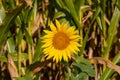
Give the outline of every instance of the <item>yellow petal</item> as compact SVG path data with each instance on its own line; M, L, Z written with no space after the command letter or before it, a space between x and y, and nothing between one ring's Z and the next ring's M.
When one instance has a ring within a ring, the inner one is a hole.
M80 38L75 38L77 39L71 39L71 41L76 42L81 41Z
M42 30L47 34L53 34L53 32L46 30Z
M67 55L70 59L71 58L71 54L69 50L67 48L66 51Z
M68 23L67 21L64 25L64 22L61 26L62 30L65 31L67 30Z
M50 35L46 35L41 38L42 39L51 38L55 35L51 34Z
M73 35L75 36L70 36L70 39L74 39L78 38L79 40L80 36L78 35Z
M74 27L69 27L66 31L66 32L68 35L69 36L73 36L73 35L78 33L78 31L74 29L76 28Z
M45 43L52 42L52 38L48 38L41 41L41 42Z
M63 60L62 59L63 53L62 52L58 50L59 57L59 61Z
M77 43L76 46L74 42L74 44L72 43L69 44L73 46L72 47L76 53L76 51L80 51L78 48ZM79 45L79 44L78 43L78 45Z
M58 20L56 20L56 25L58 29L59 31L61 27L61 26Z
M57 52L54 56L53 61L56 61L57 64L59 60L59 54Z
M74 46L74 48L76 51L80 51L80 49L78 47Z
M52 45L52 44L51 40L49 43L45 43L44 46L43 44L41 48L44 48Z
M47 54L54 50L54 47L53 46L49 46L49 47L43 49L44 54Z
M51 22L50 27L50 29L54 32L56 32L56 28L54 24Z
M68 62L68 58L65 52L63 52L63 59Z
M75 27L72 26L68 28L67 31L68 32L74 32L75 28Z
M75 30L73 34L78 34L80 32L77 30Z
M48 59L49 59L55 56L56 54L53 53L55 52L50 52L47 58Z
M69 45L68 48L70 52L76 53L76 52L73 46L71 45Z
M81 44L77 43L78 42L71 41L70 44L74 46L81 47Z

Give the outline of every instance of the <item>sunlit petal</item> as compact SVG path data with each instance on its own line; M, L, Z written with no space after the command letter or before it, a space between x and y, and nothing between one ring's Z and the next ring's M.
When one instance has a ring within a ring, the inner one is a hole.
M50 29L54 32L56 32L56 28L54 24L51 22L50 25Z
M61 26L58 20L56 20L56 24L59 31Z

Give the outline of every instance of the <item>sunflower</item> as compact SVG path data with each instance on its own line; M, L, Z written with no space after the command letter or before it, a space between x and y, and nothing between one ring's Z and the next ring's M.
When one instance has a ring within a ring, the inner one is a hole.
M61 23L57 20L55 21L56 25L56 27L51 21L50 26L51 31L47 30L45 30L43 31L47 34L42 37L42 42L44 43L42 47L43 49L43 53L44 51L45 56L47 56L47 59L53 58L53 61L57 61L55 62L57 63L63 59L63 60L68 62L68 59L71 58L71 54L75 53L76 55L79 50L78 46L79 47L81 47L81 43L80 45L78 42L81 37L78 35L78 31L74 29L76 28L74 26L68 27L66 26L68 26L68 22L66 23L59 24Z

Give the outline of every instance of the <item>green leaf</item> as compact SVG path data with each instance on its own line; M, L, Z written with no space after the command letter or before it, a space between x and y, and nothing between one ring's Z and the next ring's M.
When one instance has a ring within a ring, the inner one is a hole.
M82 28L79 22L79 18L75 9L75 7L73 3L73 0L63 0L64 2L64 3L69 10L71 15L72 15L72 16L77 28L82 29Z
M70 77L71 78L66 80L76 80L76 78L72 72Z
M33 43L32 36L30 36L30 35L26 29L24 29L26 39L28 43L32 45Z
M101 10L100 6L98 5L95 12L91 22L92 25L93 23L98 16L100 14Z
M25 7L23 10L21 17L21 20L26 24L28 21L28 16L30 11L29 7Z
M23 77L18 77L14 79L16 80L33 80L32 77L33 76L27 75Z
M15 53L9 53L11 56L13 60L14 61L18 61L18 55L15 51ZM5 54L2 54L0 57L0 61L3 62L7 62L7 58ZM21 60L24 61L22 60L27 60L28 58L28 57L27 53L21 53Z
M7 60L6 56L2 56L4 55L0 56L0 62L7 62Z
M82 72L83 73L78 74L75 79L76 80L87 80L88 75L86 73Z
M40 38L38 41L38 43L36 47L34 56L33 60L36 61L37 61L41 60L43 55L42 48L41 49L42 43Z
M22 31L22 27L21 27L18 32L17 37L18 44L21 44L23 38Z
M37 6L37 0L35 0L33 10L34 14L33 18L34 16L34 20L36 18L37 14L38 7ZM40 1L41 1L42 0L40 0Z
M101 10L102 9L98 6L96 9L96 11L93 16L92 19L92 20L86 33L82 43L82 47L80 49L80 53L78 54L82 55L86 45L89 33L93 23L98 16Z
M102 25L100 17L97 17L96 19L99 26L102 32Z
M29 76L27 75L23 78L26 80L32 80L32 76Z
M68 8L67 8L62 0L56 0L56 1L60 7L69 11Z
M6 15L5 19L4 19L2 24L0 26L0 50L2 45L5 41L6 41L9 30L12 26L14 21L14 20L21 11L24 6L25 5L20 5L22 6L19 6L14 10L10 13Z
M99 80L109 80L110 77L115 71L109 68L107 68L102 74ZM115 64L118 64L116 63L120 62L120 51L114 58L112 62Z
M100 17L102 26L103 35L106 37L106 23L104 17L105 16L102 10L101 13L101 19Z
M54 19L61 18L59 17L64 18L65 16L66 15L62 12L56 12L55 16L54 14Z
M83 6L85 2L85 0L75 0L75 2L74 3L77 14L78 16L80 11L81 6Z
M71 73L72 75L71 70L69 67L66 67L65 76L65 80L70 80L70 75L72 77ZM74 79L73 78L73 80L74 80Z
M2 22L5 17L5 11L2 5L2 2L0 0L0 26Z
M15 49L15 45L13 37L11 37L7 40L7 45L8 51L9 53L13 53L16 52ZM11 36L11 33L9 32L10 37Z
M117 29L117 27L119 20L120 16L120 12L118 8L116 7L113 15L111 21L110 25L108 29L108 37L104 46L104 49L102 53L103 57L108 58L109 54L109 52L111 49L112 43L115 36L115 33Z
M117 0L117 6L119 9L120 11L120 0Z
M10 54L12 57L13 61L18 61L18 54L16 53L10 53ZM27 60L28 58L28 57L27 53L21 53L21 60L24 61L22 60Z
M75 64L74 62L73 65L77 67L83 72L87 73L89 76L94 77L95 75L95 70L94 70L92 65L85 59L82 57L77 57L76 60Z

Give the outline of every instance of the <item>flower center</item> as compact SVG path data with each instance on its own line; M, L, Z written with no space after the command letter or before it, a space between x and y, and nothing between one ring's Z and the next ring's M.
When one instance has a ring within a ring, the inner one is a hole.
M53 38L53 44L54 48L61 50L65 49L68 45L70 40L69 39L69 38L66 34L62 32L59 32L55 34Z

